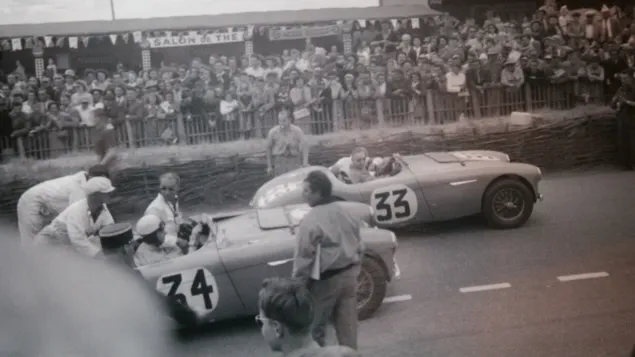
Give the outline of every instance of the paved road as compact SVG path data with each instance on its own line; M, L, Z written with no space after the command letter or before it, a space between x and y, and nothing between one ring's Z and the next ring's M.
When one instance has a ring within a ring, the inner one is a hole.
M597 172L581 174L550 176L541 187L546 200L537 206L533 217L524 228L512 231L491 231L474 220L439 225L416 232L401 232L398 257L403 277L391 287L390 296L397 296L399 301L384 304L375 317L360 324L360 344L364 357L421 357L428 356L451 357L557 357L627 356L635 341L635 178L634 173L612 172ZM277 355L269 352L253 322L248 320L211 325L186 335L182 342L183 356L265 357Z

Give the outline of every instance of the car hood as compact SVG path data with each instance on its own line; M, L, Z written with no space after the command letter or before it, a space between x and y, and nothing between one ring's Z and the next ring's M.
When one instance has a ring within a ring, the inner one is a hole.
M328 169L321 166L311 166L292 171L276 177L263 184L256 192L250 202L250 207L257 208L261 208L291 204L302 202L301 196L302 192L302 182L310 172L317 170L327 173ZM284 202L279 201L282 199Z
M427 153L424 155L439 163L469 162L480 161L485 161L489 162L493 161L506 162L510 162L509 156L503 152L487 150L461 150L463 151L433 152Z

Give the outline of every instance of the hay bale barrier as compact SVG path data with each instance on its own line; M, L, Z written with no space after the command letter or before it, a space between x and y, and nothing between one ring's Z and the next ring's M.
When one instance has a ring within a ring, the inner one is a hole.
M509 118L492 118L444 125L375 129L359 132L342 132L310 138L311 149L310 164L328 166L341 157L348 155L354 146L365 145L372 155L386 156L396 152L406 155L442 150L488 149L507 152L513 160L534 164L546 171L558 171L614 164L617 158L615 113L603 107L583 107L568 111L552 111L534 114L538 116L529 127L517 127L510 124ZM117 217L141 213L157 193L158 178L163 172L176 171L182 178L181 206L186 210L203 206L218 209L246 206L254 192L268 180L265 171L264 140L250 140L240 142L187 146L143 148L125 153L126 167L115 180L117 189L112 211ZM14 161L0 166L0 181L2 185L0 196L0 215L9 218L14 217L18 198L26 189L39 182L78 171L94 163L95 157L89 153L43 161Z

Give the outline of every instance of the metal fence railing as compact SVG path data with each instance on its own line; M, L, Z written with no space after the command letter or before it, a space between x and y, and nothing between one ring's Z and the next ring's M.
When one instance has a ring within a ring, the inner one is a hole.
M498 86L474 89L462 94L427 91L424 95L412 97L345 100L336 100L308 107L308 111L295 108L295 114L304 112L304 118L295 118L295 124L301 127L307 135L317 135L346 130L360 130L374 128L452 123L463 117L477 120L484 117L503 116L515 111L531 111L543 108L567 110L583 102L590 104L605 104L602 83L566 82L567 83L527 84L515 90ZM209 114L202 116L175 115L164 119L128 120L115 126L119 146L130 149L166 145L189 145L232 141L266 137L268 131L277 124L277 109L265 111L239 111L229 115ZM95 141L95 132L93 128L80 127L54 131L40 131L24 137L0 140L4 152L13 151L14 155L24 158L50 159L64 154L91 150Z

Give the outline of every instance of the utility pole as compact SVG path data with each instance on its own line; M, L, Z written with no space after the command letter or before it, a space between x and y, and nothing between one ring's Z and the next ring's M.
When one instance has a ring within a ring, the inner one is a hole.
M110 0L111 12L112 21L114 21L116 20L115 11L114 0Z

